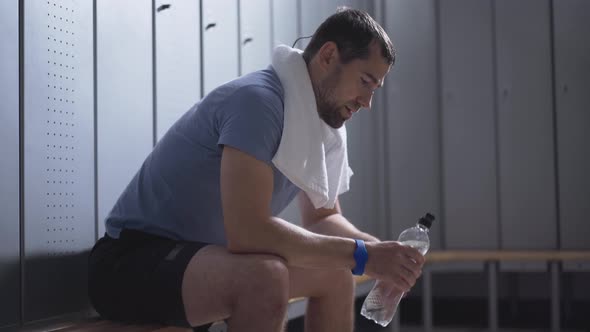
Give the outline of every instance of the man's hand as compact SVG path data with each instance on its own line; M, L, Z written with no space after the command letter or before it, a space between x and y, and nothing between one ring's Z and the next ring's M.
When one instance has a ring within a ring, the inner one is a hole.
M382 280L401 291L406 292L415 284L416 280L421 274L421 270L425 260L423 256L415 249L394 241L381 242L376 238L359 230L342 216L342 210L337 199L334 209L315 209L306 194L302 192L299 196L303 224L308 229L316 233L365 240L369 258L365 267L365 274L377 279Z
M366 274L377 279L390 281L396 284L397 288L405 292L409 291L414 285L416 281L420 276L425 259L421 253L417 250L408 246L405 246L396 241L386 241L382 242L372 242L366 243L368 254L368 260L365 269Z

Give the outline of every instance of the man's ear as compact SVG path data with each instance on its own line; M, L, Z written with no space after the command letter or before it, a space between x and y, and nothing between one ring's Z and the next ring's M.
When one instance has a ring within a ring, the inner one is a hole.
M339 62L339 54L337 44L331 41L328 41L322 45L318 52L318 59L320 64L322 68L328 68Z

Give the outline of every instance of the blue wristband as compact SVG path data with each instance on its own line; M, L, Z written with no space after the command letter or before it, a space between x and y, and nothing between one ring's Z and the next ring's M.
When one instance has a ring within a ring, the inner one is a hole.
M356 247L354 253L354 258L356 262L356 265L352 271L353 275L363 275L364 273L365 266L368 259L368 253L364 241L359 239L355 239L356 245Z

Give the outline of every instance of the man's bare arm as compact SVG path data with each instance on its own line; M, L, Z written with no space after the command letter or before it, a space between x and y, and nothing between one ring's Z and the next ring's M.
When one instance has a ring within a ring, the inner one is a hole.
M339 201L338 199L333 209L328 209L324 208L316 209L303 190L298 196L300 211L301 211L302 223L305 228L319 234L330 235L364 240L370 242L375 242L379 241L377 238L367 233L363 232L358 229L343 216Z
M294 266L309 267L353 268L355 264L353 253L355 249L355 242L345 238L325 236L313 233L279 218L271 217L270 206L273 188L273 174L270 166L245 153L231 147L225 146L223 152L221 167L221 194L225 228L229 251L236 253L271 253L282 257Z
M323 268L352 269L356 264L353 257L355 246L353 239L343 237L322 235L304 229L279 218L271 217L270 205L273 188L273 172L270 166L239 150L226 146L223 151L221 165L221 195L228 250L234 253L254 253L275 254L285 259L289 265L310 268ZM418 251L395 242L366 243L369 256L365 270L368 275L380 279L389 279L399 284L402 289L408 289L412 287L420 273L424 260Z

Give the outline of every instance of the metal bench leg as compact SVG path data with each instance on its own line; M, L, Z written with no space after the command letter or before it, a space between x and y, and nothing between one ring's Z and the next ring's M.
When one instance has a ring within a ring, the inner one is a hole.
M497 282L498 262L487 262L488 278L488 308L489 330L492 332L498 332L498 299Z
M433 328L433 316L432 293L432 272L429 267L425 267L422 274L423 290L422 299L423 305L423 326L425 332L432 332Z
M551 296L551 332L560 332L560 287L559 262L554 261L550 262Z

